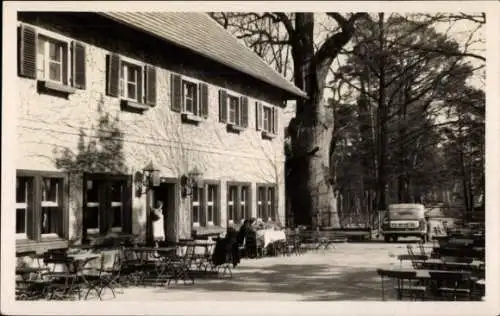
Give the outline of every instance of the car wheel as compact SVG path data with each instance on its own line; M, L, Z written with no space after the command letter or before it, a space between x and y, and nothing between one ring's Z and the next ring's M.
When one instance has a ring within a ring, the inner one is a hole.
M421 237L423 243L429 242L428 241L429 239L427 234L423 235Z
M393 242L397 242L398 240L398 236L393 236L392 238Z
M391 240L391 236L387 235L384 235L384 238L385 242L390 242Z

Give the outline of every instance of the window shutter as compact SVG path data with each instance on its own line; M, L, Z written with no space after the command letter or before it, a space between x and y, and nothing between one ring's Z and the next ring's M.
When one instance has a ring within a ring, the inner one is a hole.
M35 29L30 26L22 25L19 30L18 42L19 48L19 75L29 78L34 79L36 78L36 58L37 50L36 46L37 40L37 34Z
M119 97L119 90L120 68L120 56L116 54L112 54L107 56L107 95L114 97Z
M278 114L279 116L278 109L275 107L273 107L272 115L273 115L272 132L273 134L277 134L278 130Z
M193 102L195 103L193 106L193 114L195 115L199 115L200 113L199 107L200 107L199 97L200 93L199 92L200 88L199 83L197 86L196 84L196 89L194 89L194 94Z
M273 216L273 221L277 222L281 224L280 215L279 217L278 208L279 196L278 192L278 188L279 187L275 186L273 188L273 194L274 200L272 201L273 205L273 211L272 218Z
M182 88L181 76L176 74L171 74L171 110L177 112L181 112L182 98L181 92Z
M268 213L268 202L267 204L268 198L268 192L267 187L263 186L263 205L262 209L263 211L262 218L265 222L269 216Z
M71 75L72 77L72 83L73 87L80 89L86 89L86 51L85 46L81 43L74 41L72 43L72 59L73 71Z
M201 83L200 86L200 113L202 117L206 118L208 117L208 85L205 83Z
M256 107L255 112L256 110L256 128L259 132L262 128L262 104L259 102L255 102Z
M157 94L156 87L157 82L156 81L156 69L155 67L150 65L146 65L145 70L145 102L147 105L154 106L156 105Z
M219 121L225 123L227 122L227 111L228 113L227 95L226 91L222 89L220 89L219 92Z
M130 176L126 181L126 185L123 200L123 232L131 234L132 232L132 194L133 196L132 187L132 181Z
M145 103L145 80L143 80L145 76L146 71L146 67L144 66L145 67L140 67L138 70L137 83L138 90L137 88L137 99L138 103Z
M247 127L248 125L248 98L244 96L243 95L240 99L241 109L241 126L243 127Z

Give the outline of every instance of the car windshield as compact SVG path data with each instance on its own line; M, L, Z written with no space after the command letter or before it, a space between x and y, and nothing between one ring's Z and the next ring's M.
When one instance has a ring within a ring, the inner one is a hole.
M392 220L418 220L419 218L419 211L421 210L415 209L410 209L404 208L406 209L391 209L388 214L389 218Z

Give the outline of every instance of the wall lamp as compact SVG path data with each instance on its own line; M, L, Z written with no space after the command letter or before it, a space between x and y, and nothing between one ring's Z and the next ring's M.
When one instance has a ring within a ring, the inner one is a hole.
M203 186L203 174L195 167L194 169L190 171L187 175L182 175L180 179L181 187L181 196L184 198L193 194L194 190L198 188Z
M139 197L143 194L147 193L152 187L158 187L160 184L160 172L154 165L151 160L143 169L142 171L137 171L134 176L134 181L136 188L136 196Z

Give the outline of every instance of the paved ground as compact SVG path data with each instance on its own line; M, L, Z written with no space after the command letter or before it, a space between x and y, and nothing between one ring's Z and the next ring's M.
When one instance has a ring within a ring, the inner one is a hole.
M396 257L399 254L406 253L406 241L401 241L397 243L352 243L338 244L335 249L309 253L299 256L261 258L263 259L243 259L240 265L234 270L232 279L214 280L197 280L194 285L179 283L168 288L160 287L128 288L114 300L109 292L105 296L105 300L129 301L140 300L164 301L201 300L227 300L231 301L248 300L284 300L307 301L356 300L381 300L380 279L375 272L377 267L388 267L400 264Z

